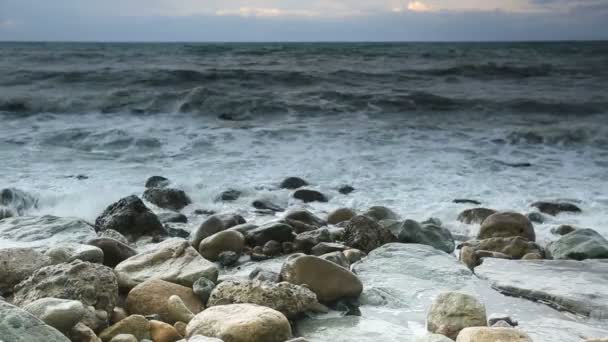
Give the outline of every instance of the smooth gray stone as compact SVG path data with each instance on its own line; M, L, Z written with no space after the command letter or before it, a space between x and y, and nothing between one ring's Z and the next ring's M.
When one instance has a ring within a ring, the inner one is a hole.
M544 302L556 308L596 318L608 319L608 262L559 260L511 260L488 258L476 269L476 273L479 277L489 280L493 287L505 294Z
M14 217L0 220L0 248L5 247L16 247L45 248L57 245L61 243L83 243L97 236L93 227L84 221L76 218L66 218L46 215L39 217Z
M0 341L11 342L70 342L70 340L57 330L41 321L33 315L24 310L5 302L0 301Z
M563 236L556 241L553 242L546 248L553 259L572 259L576 260L595 259L608 259L608 241L601 235L597 232L591 229L578 229Z

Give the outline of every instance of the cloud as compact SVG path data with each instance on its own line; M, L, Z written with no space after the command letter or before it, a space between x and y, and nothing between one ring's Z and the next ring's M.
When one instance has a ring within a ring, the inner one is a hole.
M411 11L418 12L424 12L429 11L431 10L429 6L419 1L410 1L408 4L407 9Z

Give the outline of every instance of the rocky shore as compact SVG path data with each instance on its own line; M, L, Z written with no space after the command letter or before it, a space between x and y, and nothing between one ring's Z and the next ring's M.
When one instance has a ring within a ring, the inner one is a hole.
M404 219L388 207L340 208L325 213L312 211L306 203L327 202L331 197L314 189L306 180L292 176L278 183L276 188L289 190L300 206L287 208L262 198L251 203L258 216L252 221L235 212L211 212L200 207L184 215L183 209L193 205L188 194L160 175L142 182L142 196L129 195L110 205L91 223L77 218L29 215L39 204L35 197L15 188L2 189L0 200L0 308L0 342L213 342L355 341L480 342L591 342L608 341L608 241L593 229L562 226L554 228L555 240L547 244L537 241L534 223L562 213L578 214L584 211L572 202L532 202L528 214L480 207L477 200L459 199L454 201L468 207L461 212L457 220L477 228L476 236L456 236L436 218ZM234 201L241 195L238 190L229 189L217 195L217 201ZM346 184L335 191L344 196L358 190ZM200 224L191 225L192 215L205 217Z

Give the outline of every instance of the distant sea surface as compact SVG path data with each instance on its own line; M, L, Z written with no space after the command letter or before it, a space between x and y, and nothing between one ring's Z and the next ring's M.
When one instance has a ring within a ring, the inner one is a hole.
M373 205L389 205L404 217L421 220L431 216L440 218L455 233L470 234L474 228L455 222L456 215L468 205L452 203L452 198L473 198L492 208L529 212L532 201L566 199L582 207L583 214L558 216L536 227L541 239L551 240L550 228L565 223L593 228L607 236L608 196L608 42L555 43L380 43L218 44L0 43L0 187L17 187L40 196L39 213L81 217L92 220L112 201L132 193L141 194L146 177L157 174L170 178L192 196L195 202L187 211L201 208L221 211L236 210L252 218L251 200L265 197L285 206L300 206L286 191L272 189L284 176L301 176L330 197L329 203L311 205L319 213L345 205L360 209ZM229 188L239 189L245 194L234 203L215 203L216 194ZM358 190L346 197L335 190L345 183Z

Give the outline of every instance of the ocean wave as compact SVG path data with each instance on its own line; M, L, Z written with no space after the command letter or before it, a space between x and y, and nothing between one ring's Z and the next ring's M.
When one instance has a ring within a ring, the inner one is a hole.
M550 76L554 73L558 72L552 65L547 64L526 66L501 65L493 63L485 64L469 64L461 65L445 68L437 68L420 71L421 74L437 76L448 76L463 77L485 79L519 79L535 77L545 77ZM563 73L565 70L558 70Z

